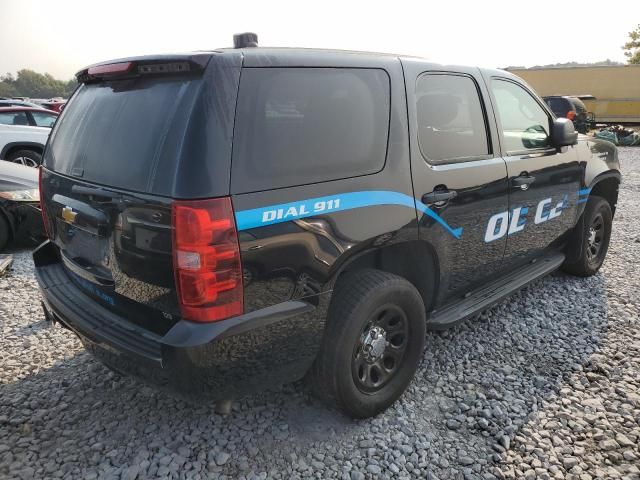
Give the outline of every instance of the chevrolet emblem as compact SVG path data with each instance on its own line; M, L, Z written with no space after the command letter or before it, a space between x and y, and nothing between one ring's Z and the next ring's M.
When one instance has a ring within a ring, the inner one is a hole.
M77 212L74 212L72 208L68 206L65 206L62 210L62 217L66 223L72 224L75 223L76 215L77 217Z

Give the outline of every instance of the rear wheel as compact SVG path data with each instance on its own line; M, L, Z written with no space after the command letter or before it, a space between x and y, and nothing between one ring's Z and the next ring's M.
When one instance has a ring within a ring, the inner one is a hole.
M6 160L17 163L32 167L38 167L42 163L42 159L41 154L37 152L32 150L28 150L24 149L13 152L8 156Z
M317 396L351 416L358 418L366 418L382 412L399 398L412 379L422 355L426 333L424 304L420 295L413 285L401 277L377 270L363 270L346 276L337 283L329 312L323 345L310 374L312 385Z
M599 270L605 259L609 244L611 232L612 218L612 213L610 205L605 199L595 196L591 196L588 201L584 213L584 220L581 232L577 232L578 235L582 235L582 252L579 258L572 262L566 262L562 265L562 269L568 273L583 277L594 275Z

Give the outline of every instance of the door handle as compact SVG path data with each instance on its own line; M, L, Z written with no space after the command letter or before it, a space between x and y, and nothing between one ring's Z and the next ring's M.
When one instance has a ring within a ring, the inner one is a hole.
M514 187L518 187L523 190L527 190L531 184L535 181L535 177L533 176L525 175L521 175L512 179L512 183Z
M456 197L458 193L454 190L436 190L429 193L424 194L421 201L425 204L433 204L438 203L445 202Z

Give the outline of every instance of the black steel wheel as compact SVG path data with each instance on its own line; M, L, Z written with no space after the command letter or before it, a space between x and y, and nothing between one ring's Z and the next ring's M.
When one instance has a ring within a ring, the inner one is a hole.
M588 201L584 211L582 220L576 228L580 230L573 233L578 241L568 244L568 256L574 260L563 263L562 268L565 272L580 276L590 276L595 274L603 264L608 248L611 234L612 220L612 210L607 200L597 196L591 196ZM577 257L572 255L571 248L582 248Z
M328 315L323 343L309 377L316 395L329 404L356 418L364 418L376 415L387 408L401 396L413 377L423 352L426 333L426 318L423 300L416 288L408 281L398 276L382 271L366 269L345 274L336 285Z
M359 390L365 393L374 393L383 388L401 366L407 349L409 332L408 321L405 312L397 306L392 304L386 304L373 313L371 320L364 328L354 348L352 364L352 375Z

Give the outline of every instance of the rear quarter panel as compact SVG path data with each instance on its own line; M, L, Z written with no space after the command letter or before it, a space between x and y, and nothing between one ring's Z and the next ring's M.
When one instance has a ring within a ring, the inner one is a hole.
M343 63L336 66L335 59L328 56L324 62L315 57L311 66L383 68L389 75L391 92L390 123L386 162L381 172L351 178L273 190L232 195L236 218L239 222L239 239L245 278L245 311L248 312L293 299L306 298L313 303L320 293L330 291L334 280L341 267L360 254L378 247L417 239L417 224L410 170L406 105L401 66L398 58L390 57L367 60L354 55L355 64ZM243 228L243 212L254 211L294 207L298 212L319 201L344 200L353 193L366 204L360 207L313 214L266 226ZM389 192L406 201L405 205L391 205L377 204L376 195L369 192ZM261 66L260 58L245 59L245 65ZM289 64L282 62L276 66L301 66L298 58L292 58ZM265 66L273 66L271 58L264 57Z

